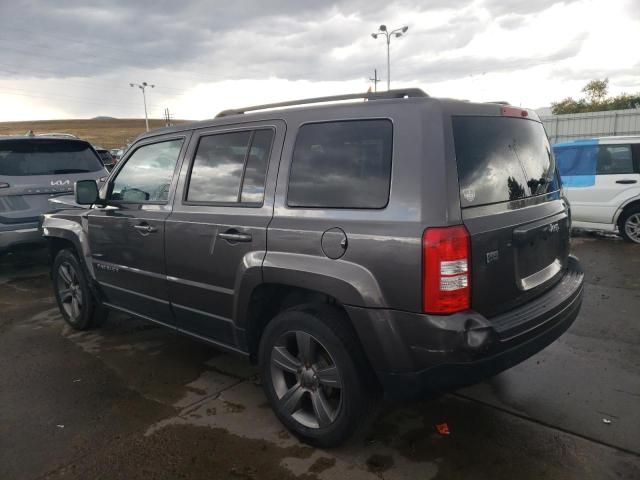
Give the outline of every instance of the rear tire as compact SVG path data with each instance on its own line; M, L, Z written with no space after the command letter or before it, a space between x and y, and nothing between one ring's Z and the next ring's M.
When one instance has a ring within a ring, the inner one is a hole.
M354 434L359 427L366 426L379 395L372 381L373 374L347 316L343 311L330 305L318 304L308 304L290 309L280 313L267 325L260 342L259 361L264 391L278 419L298 438L311 445L323 448L338 446Z
M622 214L618 225L620 234L626 241L638 244L640 244L640 205L636 205L625 210Z
M108 314L107 310L99 305L91 291L83 268L76 254L71 249L63 249L57 253L52 266L52 277L55 296L61 313L64 319L72 328L82 331L100 325L105 319Z

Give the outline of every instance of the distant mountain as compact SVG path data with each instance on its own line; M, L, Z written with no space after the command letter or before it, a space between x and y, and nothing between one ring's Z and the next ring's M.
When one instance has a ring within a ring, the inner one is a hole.
M115 117L105 116L95 116L97 117L93 117L92 120L116 120L116 118Z

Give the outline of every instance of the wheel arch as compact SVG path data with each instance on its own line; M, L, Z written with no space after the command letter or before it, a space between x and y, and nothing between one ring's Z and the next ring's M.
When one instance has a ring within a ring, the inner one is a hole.
M640 196L638 196L628 200L622 205L618 208L614 216L613 224L620 227L620 221L624 216L625 212L631 208L640 206Z
M95 274L91 260L91 254L87 235L80 221L46 215L44 215L42 226L43 237L47 240L52 258L63 248L73 248L86 272L91 280L95 280Z

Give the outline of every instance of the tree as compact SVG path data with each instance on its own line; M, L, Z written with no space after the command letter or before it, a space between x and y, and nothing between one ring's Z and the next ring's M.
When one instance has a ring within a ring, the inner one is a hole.
M608 92L608 87L609 79L605 78L604 80L600 80L596 79L589 81L582 90L583 93L585 93L589 101L593 104L602 103L607 96Z
M556 115L562 114L592 112L612 110L640 108L640 93L632 95L624 93L615 97L607 97L608 93L609 78L603 80L595 79L588 82L581 91L587 96L576 101L573 97L568 97L558 102L552 103L552 113Z
M568 97L558 102L554 102L552 105L552 113L556 115L572 113L578 113L583 111L584 105L584 100L576 101L572 97Z

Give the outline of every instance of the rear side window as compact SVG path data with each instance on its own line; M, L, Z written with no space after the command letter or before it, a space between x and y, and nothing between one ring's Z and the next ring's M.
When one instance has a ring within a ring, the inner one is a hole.
M112 188L111 199L130 203L167 202L170 187L181 148L183 143L183 139L177 139L142 146L135 150L118 173Z
M363 120L320 123L303 125L300 129L296 141L291 167L287 204L292 207L359 208L384 208L388 202L390 186L393 129L390 120Z
M267 167L274 133L272 129L261 129L263 130L235 132L203 136L199 141L191 172L186 198L188 202L209 203L236 203L261 204L263 200Z
M462 207L474 206L516 200L547 193L559 189L555 168L555 161L542 125L536 121L503 117L485 117L461 116L453 118L453 129L460 190L460 198Z
M597 174L601 175L614 174L630 174L634 172L633 163L630 145L600 145L598 151Z
M79 141L39 139L31 140L12 140L0 142L0 175L11 176L27 176L68 174L92 172L101 170L103 166L100 160L87 143Z

